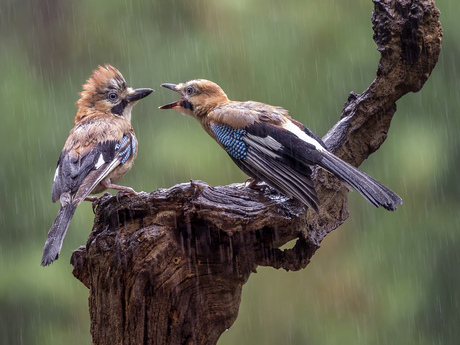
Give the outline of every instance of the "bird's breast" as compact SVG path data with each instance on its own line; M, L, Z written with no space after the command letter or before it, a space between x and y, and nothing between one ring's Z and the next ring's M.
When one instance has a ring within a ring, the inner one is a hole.
M86 120L79 123L73 128L65 145L64 149L70 150L79 147L84 148L91 144L95 144L113 140L120 141L126 133L133 132L132 125L126 120L120 117L104 115L95 115L87 118Z

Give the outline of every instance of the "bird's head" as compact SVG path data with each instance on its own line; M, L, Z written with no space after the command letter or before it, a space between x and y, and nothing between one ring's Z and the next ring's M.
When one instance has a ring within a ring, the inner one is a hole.
M103 113L109 115L122 117L129 121L131 120L131 111L134 105L141 99L151 94L154 90L147 88L135 89L128 87L125 80L122 75L117 69L107 63L104 67L100 66L95 70L83 86L83 91L79 93L81 97L76 103L78 110L75 119L75 124L92 113Z
M186 115L190 115L199 119L204 117L210 111L217 106L228 101L227 95L224 92L217 84L211 81L203 79L198 79L179 84L163 84L160 86L170 89L179 93L182 97L177 101L161 106L160 109L174 109Z

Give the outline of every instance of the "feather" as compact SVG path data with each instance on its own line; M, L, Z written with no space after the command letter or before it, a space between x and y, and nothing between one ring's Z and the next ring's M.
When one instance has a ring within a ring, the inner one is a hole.
M402 200L398 195L378 181L346 162L337 157L331 153L328 153L323 155L319 164L321 166L333 174L341 180L347 183L355 189L367 200L376 207L382 206L386 209L391 211L396 210L397 206L402 204Z
M237 164L242 167L250 176L264 181L282 194L288 197L294 197L313 209L318 212L319 201L311 177L311 169L307 166L301 166L293 164L266 145L258 140L253 140L248 136L244 141L249 144L248 154L245 160L240 160Z
M68 204L59 208L58 214L53 224L48 233L46 242L43 251L41 266L47 266L58 258L65 236L71 220L75 212L77 205L71 202Z

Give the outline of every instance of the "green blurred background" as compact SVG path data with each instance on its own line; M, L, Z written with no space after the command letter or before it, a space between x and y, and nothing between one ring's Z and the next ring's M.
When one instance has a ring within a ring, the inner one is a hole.
M0 92L2 107L0 130L0 223L0 344L90 344L87 289L72 276L69 261L72 250L85 243L94 219L89 202L79 206L63 246L60 259L49 268L40 267L41 251L59 206L52 203L50 194L56 162L72 124L81 85L99 64L110 63L119 69L132 87L153 87L157 91L134 109L133 122L141 147L134 167L122 183L145 192L198 178L216 186L242 181L246 178L195 121L172 111L158 111L157 106L177 99L159 84L205 77L220 84L232 100L256 100L285 107L295 117L321 136L337 121L350 90L361 93L374 78L379 57L372 35L370 16L373 7L372 0L284 0L120 1L2 0L0 6ZM460 170L459 131L459 67L460 1L438 1L444 32L443 50L438 65L421 92L401 98L386 143L360 167L402 195L405 204L395 213L373 208L355 192L350 194L350 217L345 224L328 236L306 270L289 273L261 267L244 287L239 318L221 338L218 344L457 344L460 337L460 214L460 189L456 171Z

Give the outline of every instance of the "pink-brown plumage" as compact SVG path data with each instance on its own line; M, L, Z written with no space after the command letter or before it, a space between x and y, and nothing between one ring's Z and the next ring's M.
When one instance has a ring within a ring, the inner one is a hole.
M80 98L76 103L78 108L74 120L74 125L65 143L57 165L52 192L52 202L60 200L61 206L56 219L48 234L42 257L42 265L45 266L56 260L60 251L66 232L77 206L84 200L95 201L88 195L99 193L107 189L115 189L126 194L137 194L132 188L115 184L130 170L137 155L137 140L132 126L130 122L132 107L141 99L149 95L154 90L148 89L133 89L128 87L123 77L119 71L110 65L104 65L97 68L83 86L83 90L80 94Z

